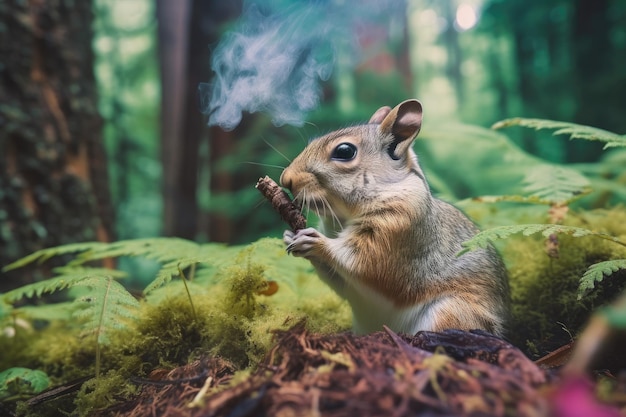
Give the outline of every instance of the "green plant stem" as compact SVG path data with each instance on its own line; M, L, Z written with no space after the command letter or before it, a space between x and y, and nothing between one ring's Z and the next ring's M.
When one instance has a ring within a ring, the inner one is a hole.
M189 278L188 278L190 282L194 280L195 276L196 269L197 263L193 263L190 267L190 269Z
M626 242L623 242L616 238L609 235L599 234L592 234L588 236L593 236L604 239L608 241L613 242L624 247L626 247Z
M197 319L197 317L195 309L189 289L187 283L187 278L186 278L184 273L180 267L178 268L181 276L190 304L192 312L194 319ZM192 264L192 275L195 271L195 264Z
M107 277L107 285L103 300L102 307L100 314L99 323L98 329L96 333L96 367L95 372L96 376L96 380L98 380L100 374L101 360L100 335L102 331L103 323L104 316L106 309L109 293L111 287L112 277Z

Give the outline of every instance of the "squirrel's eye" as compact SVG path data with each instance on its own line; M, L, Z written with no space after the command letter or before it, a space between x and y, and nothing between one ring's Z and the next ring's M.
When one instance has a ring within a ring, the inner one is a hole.
M352 160L356 156L357 152L356 146L350 143L341 143L334 149L331 158L334 160L348 161Z

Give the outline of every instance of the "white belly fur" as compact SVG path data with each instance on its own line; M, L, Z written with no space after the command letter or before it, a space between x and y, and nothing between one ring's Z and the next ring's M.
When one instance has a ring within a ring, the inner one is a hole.
M373 290L358 283L354 283L349 288L345 288L344 296L350 304L353 312L353 331L358 334L364 334L383 330L383 324L395 332L407 333L412 335L421 330L432 330L434 323L434 312L437 301L426 304L419 304L412 306L399 308L386 298Z

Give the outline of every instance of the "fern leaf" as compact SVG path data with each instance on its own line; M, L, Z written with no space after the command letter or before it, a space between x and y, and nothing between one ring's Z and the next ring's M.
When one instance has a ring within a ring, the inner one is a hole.
M84 243L68 244L66 245L50 248L39 250L4 267L1 271L6 272L21 267L36 261L42 262L53 257L66 254L82 252L83 253L88 252L106 246L106 243L98 242L86 242Z
M498 122L491 127L494 129L499 129L514 126L519 126L533 128L536 130L547 129L556 129L553 135L569 135L571 139L579 139L604 142L605 144L604 148L617 147L626 147L626 135L620 135L604 130L588 126L565 122L540 119L522 118L513 118Z
M582 228L569 226L550 224L522 224L524 225L503 226L489 229L479 233L461 245L465 248L459 252L459 256L470 251L488 247L492 243L497 240L505 239L515 234L521 233L526 236L539 233L546 237L552 234L567 234L574 237L593 236L614 242L626 247L625 243L614 237L606 234L594 232L590 230Z
M101 345L108 342L107 329L122 328L127 325L124 319L135 317L135 313L139 305L138 301L118 282L111 276L102 277L92 276L74 283L72 286L83 286L91 289L88 295L80 297L75 301L80 307L73 315L78 318L84 320L83 324L86 334L95 334L97 343Z
M523 190L531 195L531 197L535 197L550 204L567 204L578 197L589 192L589 180L583 175L577 171L563 166L547 165L540 165L528 171L523 181L526 185Z
M111 277L89 277L75 283L74 286L84 286L91 289L90 294L79 298L75 301L81 308L72 315L83 320L84 334L95 335L95 343L96 357L95 368L96 378L99 378L101 361L101 346L108 343L108 329L120 329L126 326L126 319L134 317L139 305L138 301L120 284Z
M203 246L188 240L177 238L146 238L140 239L125 240L107 244L89 252L81 253L78 257L72 264L78 264L94 260L124 256L136 257L141 256L160 262L172 261L180 258L197 256Z
M89 261L126 256L141 256L161 262L171 261L178 258L195 256L207 245L200 245L194 242L178 238L147 238L141 239L125 240L111 243L93 242L70 244L41 250L18 260L3 268L4 271L15 269L36 261L42 262L52 257L72 253L78 253L77 258L70 262L68 266L79 265Z
M8 292L2 295L2 300L7 303L13 303L25 297L40 297L45 293L52 293L69 287L74 285L82 280L91 276L106 275L110 275L116 277L124 277L126 274L120 271L113 271L105 268L73 267L54 268L54 272L60 274L53 278L23 286Z
M164 264L153 282L149 284L145 291L147 293L167 283L175 276L179 274L178 268L185 268L196 263L208 263L216 266L224 262L224 257L218 255L226 250L225 245L212 243L201 245L188 240L177 238L147 238L143 239L126 240L110 243L93 242L68 245L42 250L19 260L6 267L6 270L20 267L32 262L44 260L53 256L70 253L78 253L75 259L67 264L68 271L79 271L79 267L88 262L96 260L126 256L136 257L141 256ZM85 277L80 277L72 273L71 276L59 277L39 283L23 287L5 295L9 299L13 301L25 296L40 295L45 292L50 292L65 288ZM94 271L94 275L112 275L117 278L117 273L109 270Z
M144 290L144 294L146 295L158 288L170 282L173 277L180 275L180 271L196 263L208 263L208 259L204 258L183 258L164 264L157 274L155 278Z
M597 263L590 266L581 279L578 289L578 299L581 299L595 288L596 283L600 283L604 278L609 276L621 269L626 269L626 259L622 259L618 260L614 260Z

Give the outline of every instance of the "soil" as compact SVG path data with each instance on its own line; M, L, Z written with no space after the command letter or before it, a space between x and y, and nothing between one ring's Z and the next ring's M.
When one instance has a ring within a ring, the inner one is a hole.
M154 372L149 380L134 380L142 389L137 397L96 414L102 416L214 416L235 417L258 416L398 416L574 416L567 411L573 407L595 416L619 416L626 405L626 380L612 377L614 388L611 406L596 400L594 383L582 375L563 375L557 371L541 368L508 342L483 332L450 330L441 333L421 332L413 337L396 334L389 330L364 336L356 336L350 333L327 335L310 334L302 323L289 330L276 333L276 345L251 375L237 380L233 379L234 367L222 358L206 357L170 371Z

